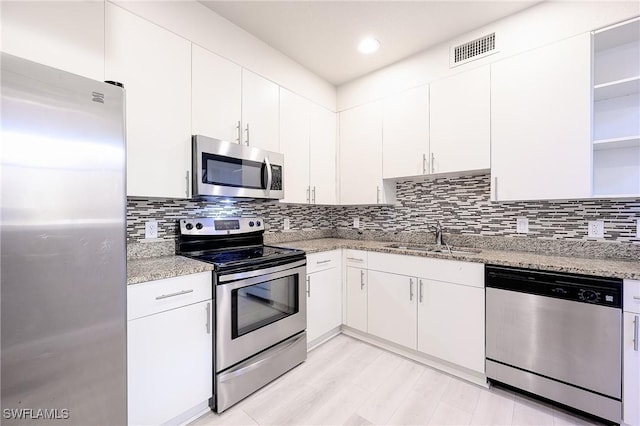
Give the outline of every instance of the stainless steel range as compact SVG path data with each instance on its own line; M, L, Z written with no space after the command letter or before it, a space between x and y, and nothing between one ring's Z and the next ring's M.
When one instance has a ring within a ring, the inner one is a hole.
M302 362L306 359L306 300L304 288L306 273L306 257L304 251L267 246L263 244L264 224L262 218L194 218L180 220L179 254L215 265L213 276L214 293L216 300L216 322L214 338L214 389L210 407L217 412L221 412Z

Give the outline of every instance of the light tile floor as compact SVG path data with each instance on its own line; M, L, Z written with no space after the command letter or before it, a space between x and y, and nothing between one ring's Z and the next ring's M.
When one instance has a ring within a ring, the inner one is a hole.
M309 352L307 361L220 415L210 413L191 423L198 426L219 425L526 425L597 425L592 419L585 419L546 404L497 388L487 389L474 385L347 336L340 335Z

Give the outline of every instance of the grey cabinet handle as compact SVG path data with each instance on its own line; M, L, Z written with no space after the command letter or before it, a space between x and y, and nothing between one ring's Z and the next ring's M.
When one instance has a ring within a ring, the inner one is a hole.
M376 188L377 205L378 204L380 203L380 189L378 185Z
M419 302L422 303L423 301L423 280L419 280Z
M410 283L409 289L410 291L410 301L414 300L413 299L414 294L413 291L413 287L414 283L412 278L411 277L409 281Z
M241 136L242 130L241 126L241 122L240 119L237 123L236 130L237 128L237 135L236 142L239 144L241 144Z
M426 164L427 160L426 159L426 154L423 154L422 171L423 174L427 174L427 168Z
M211 334L211 303L207 303L206 308L206 315L207 317L206 322L206 326L207 334Z
M498 177L496 176L494 177L493 194L493 201L498 201Z
M325 259L327 260L318 261L315 263L319 265L321 264L325 264L331 262L331 259Z
M310 297L311 297L311 287L310 276L307 276L306 280L307 286L307 296Z
M355 258L351 257L347 257L347 260L360 262L364 262L364 259Z
M314 185L312 192L312 203L315 204L316 204L316 188Z
M364 271L361 270L360 273L361 271L361 291L364 287Z
M154 299L159 300L172 297L186 294L191 293L195 290L191 289L188 289L190 290L185 290L174 293L161 295L156 297L156 298Z
M640 301L640 296L633 296L633 299L637 301Z
M306 191L306 202L309 203L310 203L310 187L309 185Z
M186 188L185 193L187 198L191 197L190 196L190 171L187 170L185 176L186 184Z
M432 174L435 173L435 155L432 151L431 156L431 172Z
M635 315L634 320L634 351L638 351L639 343L639 335L640 321L640 317L637 315Z
M249 123L246 124L246 130L245 128L246 134L246 146L249 146L250 144L250 132Z

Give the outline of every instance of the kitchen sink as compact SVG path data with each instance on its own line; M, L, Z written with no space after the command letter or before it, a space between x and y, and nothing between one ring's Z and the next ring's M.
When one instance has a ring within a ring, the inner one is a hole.
M459 255L479 254L482 250L467 248L459 248L451 247L448 250L446 246L422 246L399 244L391 244L384 247L405 250L426 252Z

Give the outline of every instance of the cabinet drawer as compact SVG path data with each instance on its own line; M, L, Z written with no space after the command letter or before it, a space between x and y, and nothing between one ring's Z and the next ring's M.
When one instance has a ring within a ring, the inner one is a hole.
M203 272L201 273L142 283L128 286L127 291L127 319L130 320L192 304L212 298L211 279L211 272Z
M346 266L358 267L363 268L367 268L368 258L368 252L359 250L355 250L347 249L345 252L345 256Z
M371 252L368 257L370 265L369 269L433 280L484 288L484 264L453 260L429 258L417 256L401 255Z
M308 274L312 273L337 267L339 267L340 263L340 250L334 250L325 252L315 253L307 255L307 272Z
M623 287L623 310L626 312L640 313L640 281L636 280L624 280Z

